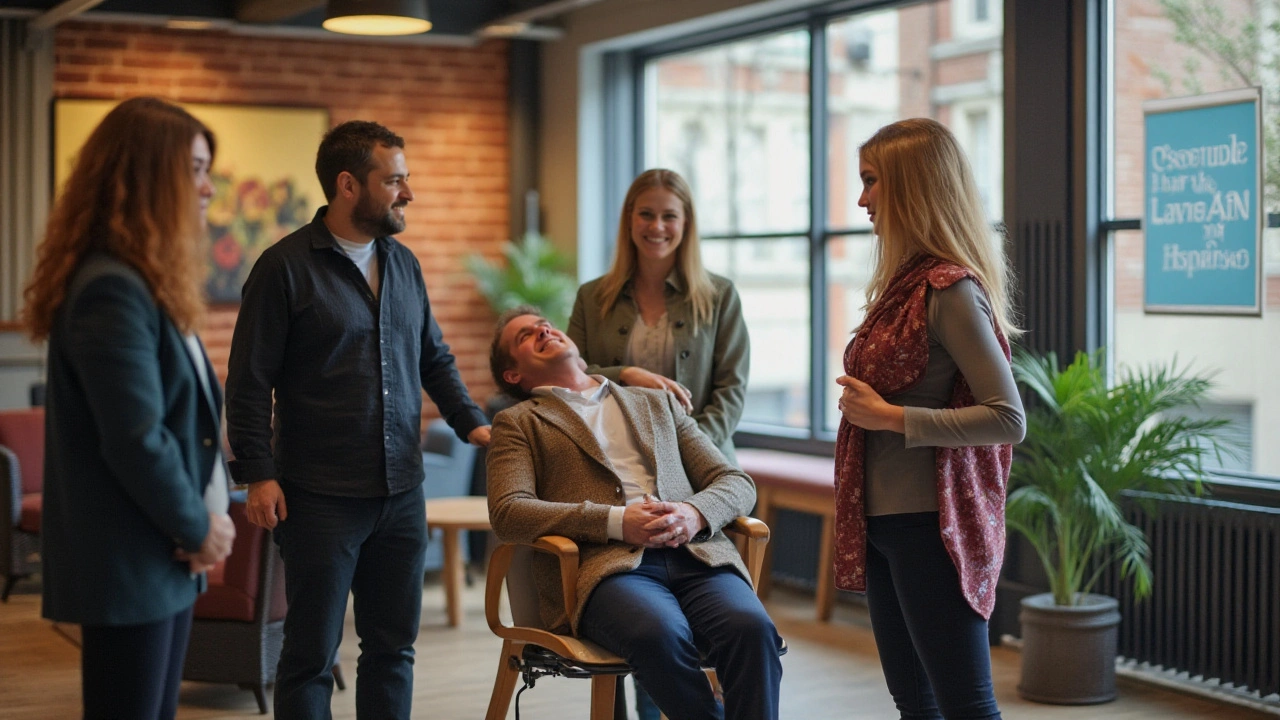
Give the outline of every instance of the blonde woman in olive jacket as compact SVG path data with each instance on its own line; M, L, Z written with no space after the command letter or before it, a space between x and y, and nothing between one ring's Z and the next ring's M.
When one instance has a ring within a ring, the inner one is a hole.
M736 464L732 435L741 417L749 371L749 336L743 319L740 299L730 279L707 272L702 265L692 195L687 183L673 171L655 168L640 175L628 191L621 215L614 261L609 273L580 287L567 330L589 367L587 371L626 385L663 389L673 394L730 462Z

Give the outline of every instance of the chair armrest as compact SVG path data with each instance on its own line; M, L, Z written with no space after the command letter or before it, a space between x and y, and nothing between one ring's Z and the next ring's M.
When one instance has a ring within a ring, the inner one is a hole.
M559 536L543 536L533 543L534 549L554 555L558 559L566 617L573 618L576 613L578 601L576 593L579 564L579 550L578 545L567 537Z
M570 618L575 615L577 604L576 590L579 560L579 551L577 543L567 537L551 535L541 537L530 543L502 543L494 551L490 559L486 583L486 595L485 604L486 618L491 629L498 635L498 628L503 628L499 613L501 591L517 547L528 547L554 556L558 559L566 614Z
M758 519L747 516L739 516L723 529L727 533L737 533L749 539L761 539L767 543L770 538L770 529L766 523Z
M735 541L747 567L753 585L759 590L764 557L764 549L770 538L770 529L766 523L755 518L744 516L739 516L723 529Z
M20 518L22 491L22 483L20 475L18 459L15 453L4 445L0 445L0 487L0 511L0 515L7 528L17 526Z

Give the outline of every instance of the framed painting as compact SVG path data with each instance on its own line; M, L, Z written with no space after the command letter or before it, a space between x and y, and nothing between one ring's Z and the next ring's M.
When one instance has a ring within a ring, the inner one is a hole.
M210 304L239 303L242 283L265 248L310 221L316 209L326 202L314 170L315 152L324 133L330 128L327 109L179 103L212 130L218 142L212 175L216 191L207 213L210 237L206 291ZM56 99L54 106L54 181L58 193L72 169L76 155L90 133L119 101L88 99Z

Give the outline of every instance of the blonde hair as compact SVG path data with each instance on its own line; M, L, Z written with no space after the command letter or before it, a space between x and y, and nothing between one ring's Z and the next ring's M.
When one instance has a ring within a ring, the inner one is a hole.
M672 193L682 203L685 217L683 238L676 251L676 270L684 282L687 296L692 306L692 317L695 328L710 322L715 302L715 290L709 274L702 264L696 218L691 189L685 180L674 171L659 168L646 171L634 180L626 195L620 217L614 259L610 269L601 279L598 290L601 318L607 316L615 306L624 288L634 275L637 267L637 251L631 236L631 219L638 196L651 189L662 189Z
M1013 276L1004 252L1002 239L990 228L971 168L953 134L936 120L917 118L895 122L880 129L860 147L860 158L875 169L879 195L875 210L879 237L875 252L875 266L866 294L868 309L888 290L889 282L905 262L923 253L960 265L973 272L985 290L998 326L1007 339L1020 335L1011 301Z
M205 233L200 224L191 145L198 134L206 137L211 153L216 149L213 134L184 109L155 98L141 97L124 101L108 113L81 148L73 170L51 212L32 277L24 292L23 320L33 340L48 338L57 311L66 298L68 282L84 255L94 250L105 251L136 269L147 282L155 301L183 333L196 331L206 311L203 294Z

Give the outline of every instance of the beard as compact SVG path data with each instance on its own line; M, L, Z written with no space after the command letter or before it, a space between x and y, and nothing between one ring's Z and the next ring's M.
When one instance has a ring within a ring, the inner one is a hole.
M394 207L404 207L407 203L399 202L384 210L375 204L368 193L364 193L352 212L352 223L360 232L376 238L398 234L405 229L405 221L394 214Z

